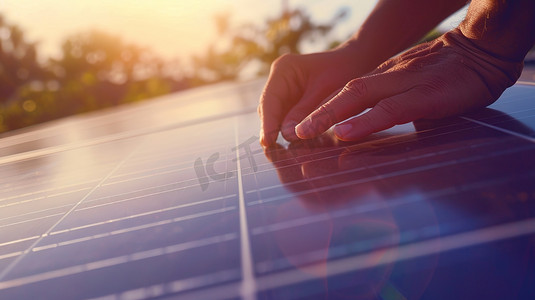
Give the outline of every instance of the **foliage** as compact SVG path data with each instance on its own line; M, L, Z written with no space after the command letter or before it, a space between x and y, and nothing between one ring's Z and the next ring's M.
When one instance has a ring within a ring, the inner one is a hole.
M255 74L266 74L272 61L284 53L301 53L302 43L326 36L345 16L347 12L343 10L329 21L323 24L316 23L302 8L283 12L278 16L267 20L262 24L242 24L234 27L228 14L217 15L215 19L220 38L201 55L191 57L192 72L187 73L179 60L164 61L149 49L124 42L120 37L102 31L92 30L67 37L61 45L61 56L56 59L39 60L36 43L28 42L19 26L7 23L0 13L0 132L30 125L74 114L141 100L194 86L226 80L236 80L244 70L256 63Z
M329 21L323 24L315 23L303 9L289 10L276 17L268 19L262 25L248 24L243 24L233 28L229 14L220 14L214 18L221 38L226 44L219 48L214 44L210 46L204 55L193 57L194 64L199 73L210 81L218 81L238 78L242 70L253 61L260 63L258 74L265 74L269 71L269 67L276 58L286 53L301 53L301 47L304 42L326 36L336 25L346 17L348 11L342 10Z
M44 79L44 71L38 63L37 58L36 44L26 42L22 30L17 26L6 23L2 15L0 15L0 103L5 103L8 97L17 90L18 87L28 83L35 79Z
M36 44L27 42L21 30L16 26L7 24L0 17L0 132L18 128L74 114L141 100L189 87L188 79L174 71L168 73L164 61L147 49L125 43L119 37L100 31L88 31L66 38L61 47L62 54L60 59L51 59L40 64L37 58ZM174 62L174 67L179 63Z

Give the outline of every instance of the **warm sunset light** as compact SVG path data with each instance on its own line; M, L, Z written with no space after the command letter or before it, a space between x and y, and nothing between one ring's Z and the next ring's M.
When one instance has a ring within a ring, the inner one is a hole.
M535 0L0 0L0 299L120 299L271 300L326 299L439 300L448 299L534 299L535 284Z
M0 76L0 132L6 131L71 115L142 100L212 83L248 80L268 75L272 61L284 54L319 52L336 47L356 32L376 3L372 0L361 1L341 0L330 1L280 0L275 1L217 0L182 1L166 0L147 1L137 0L108 1L104 0L83 0L74 2L65 0L5 0L0 3L0 51L3 76ZM458 22L448 19L442 25L446 30Z
M79 1L55 0L32 1L28 0L6 0L0 3L0 13L4 13L7 19L17 23L26 30L31 40L40 41L41 48L46 54L57 55L60 42L68 35L91 28L101 29L121 36L130 41L149 46L159 53L168 57L192 55L205 49L210 42L217 38L217 34L213 17L220 13L230 13L234 22L250 22L259 23L268 17L272 17L280 13L283 1L210 0L188 1L160 0L155 1L129 0L108 1L104 0L83 0ZM330 18L342 7L350 8L351 18L340 25L338 34L342 39L352 32L369 12L375 2L374 0L358 1L339 0L333 1L295 1L287 1L290 8L305 7L315 20L324 21Z
M91 111L124 103L134 102L202 85L233 80L247 80L267 75L271 62L283 54L321 51L334 47L346 39L357 29L374 5L375 1L351 1L347 0L325 1L284 0L280 1L213 0L187 1L160 0L154 1L129 0L109 1L102 0L88 1L45 0L41 1L7 0L0 3L0 53L5 61L4 77L0 76L0 132L6 131L74 114Z

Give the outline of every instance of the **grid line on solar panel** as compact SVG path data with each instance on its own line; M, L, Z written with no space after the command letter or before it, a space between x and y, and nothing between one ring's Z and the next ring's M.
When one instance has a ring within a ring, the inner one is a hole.
M535 218L530 218L525 220L498 225L490 227L456 234L444 237L435 238L396 247L397 246L377 250L347 258L330 261L326 276L331 276L337 274L356 271L376 266L428 255L436 253L442 253L453 250L491 242L535 233ZM259 289L265 289L277 287L281 285L288 285L292 283L310 279L310 277L303 278L302 274L306 274L307 270L313 270L316 268L324 269L324 265L322 263L314 265L305 266L299 271L293 270L277 273L263 277L259 277L258 281ZM373 259L374 255L378 255L377 252L381 253L382 260ZM316 274L312 271L311 274Z
M341 151L345 150L350 151L355 151L369 143L383 142L390 139L399 139L399 135L394 137L383 138L379 140L374 140L367 142L360 143L355 145L350 145L343 147L318 151L313 154L316 156L320 156L332 152L336 153L334 155L323 157L316 159L306 160L311 162L338 157ZM441 135L454 133L471 129L472 128L465 129L436 134L420 138L418 139L421 141L426 139L433 138L437 137ZM254 173L270 171L274 169L271 162L257 164L258 170L265 166L269 167L268 169L260 170ZM298 165L301 163L296 158L302 158L302 156L296 156L286 159L282 159L278 161L282 163L290 161L296 162L294 165L290 164L286 166L293 166ZM447 153L451 150L444 150L425 154L425 153L416 157L419 158L423 158L429 156L433 156L437 154L442 154ZM405 140L401 140L396 142L385 145L385 148L395 146L406 142ZM467 147L473 148L474 146L470 143ZM492 145L496 141L492 141L487 143ZM407 160L408 159L398 159L399 162ZM419 131L416 133L421 133L426 131ZM483 144L480 146L484 146L487 144ZM249 193L250 191L245 192Z
M240 151L236 151L236 163L239 197L239 204L240 242L242 275L243 277L240 288L240 294L244 300L256 300L256 283L254 271L254 262L251 247L249 228L247 217L247 212L243 189L242 175L241 170L242 170L240 158ZM236 149L239 149L239 131L238 120L234 119L234 125L235 141Z
M18 256L22 254L24 252L20 251L19 252L9 253L4 255L0 255L0 260L9 258Z
M69 232L86 228L117 222L149 215L156 214L163 212L176 210L187 207L218 201L226 199L230 199L235 197L238 195L235 194L231 195L213 198L205 200L168 207L157 210L150 211L132 215L130 215L121 218L111 219L105 221L93 223L61 230L50 232L50 235L54 235L62 233Z
M424 241L430 238L444 238L451 234L442 230L445 224L441 224L441 226L436 226L419 228L415 230L408 230L401 233L402 235L410 237L396 242L392 242L392 237L386 237L373 239L340 245L329 246L329 260L334 260L345 257L359 255L371 251L388 247L398 247L409 244ZM283 258L273 259L257 262L255 265L256 271L260 273L270 273L291 268L296 265L301 266L312 264L325 259L325 250L321 249L300 253L296 255L290 255ZM530 232L526 234L532 234Z
M191 121L180 122L169 125L159 126L148 128L133 130L123 133L113 134L80 142L76 142L64 145L60 145L43 148L0 157L0 165L35 158L58 153L102 144L116 141L129 139L155 133L163 132L175 129L203 123L209 121L223 119L253 111L249 108L241 111L223 114L206 118L202 118Z
M535 108L528 108L530 109L525 109L513 111L508 111L507 114L508 115L513 117L518 120L522 120L520 119L525 118L528 116L518 117L514 116L521 113L534 112L535 114ZM477 120L481 121L481 122L495 118L497 118L497 116L487 117L481 116L483 117L478 117ZM466 116L461 116L459 117L465 119ZM502 101L500 104L504 104ZM532 116L533 116L533 114L529 115ZM471 119L473 118L468 118Z
M89 131L107 124L111 124L116 122L116 118L111 118L106 114L100 116L96 116L93 114L86 114L78 117L77 121L69 120L63 120L63 123L58 123L61 125L53 124L48 125L52 125L41 128L37 127L27 132L20 132L15 135L11 135L3 138L5 142L0 148L16 145L22 143L30 142L58 136L58 129L66 125L63 124L83 123L83 128ZM95 123L96 119L99 123Z
M159 284L141 288L134 289L111 295L96 298L92 298L89 300L101 300L120 299L137 300L160 297L206 286L210 286L215 284L239 279L241 273L237 270L225 270L210 274ZM228 295L233 297L237 297L234 286L232 286L232 291L223 294L219 292L215 299L218 298L226 298L222 295ZM211 298L201 297L199 299L209 299Z
M44 128L40 129L36 129L26 132L19 133L15 135L4 137L2 139L3 143L0 145L0 149L2 148L6 148L23 143L32 142L40 140L44 138L49 138L57 135L57 133L49 128ZM49 131L49 134L44 134L45 131Z
M535 143L535 138L527 136L523 134L519 133L509 130L496 126L480 121L471 118L465 117L460 117L467 120L490 128L504 133L518 137L526 140L532 143Z
M466 192L480 189L486 187L507 183L511 183L523 178L527 179L535 175L535 171L526 174L520 175L516 178L512 178L507 176L485 180L477 182L473 182L458 186L440 189L427 192L423 195L410 197L389 198L388 203L379 203L361 204L356 206L314 215L271 224L264 226L256 227L252 229L252 235L257 235L305 225L331 219L355 215L382 209L391 209L399 206L421 201L426 201L441 197L455 195L461 192Z
M41 251L74 244L117 235L170 224L218 214L231 211L236 210L235 206L220 208L222 209L211 210L184 216L164 220L130 227L93 235L64 241L57 243L50 244L42 246L36 246L31 249L32 252L39 252ZM152 213L158 213L168 211L167 209L161 209L163 210L152 212L110 220L103 222L95 223L50 233L9 242L1 244L0 245L1 246L9 245L35 239L44 238L51 236L59 235L102 225L109 225L109 224L148 215ZM0 256L0 259L12 257L22 253L21 251Z
M122 183L126 183L142 179L152 178L156 176L158 176L175 173L186 170L193 170L193 161L190 162L191 166L185 168L156 173L140 176L128 178L129 179L111 181L102 185L103 187ZM177 182L175 183L181 183L191 181L196 181L199 179L195 177L188 179Z
M18 225L30 222L32 222L48 218L56 217L57 216L62 215L66 212L60 212L62 213L58 213L45 216L31 219L27 219L27 220L10 223L6 224L0 225L0 228L4 228L6 227Z
M391 173L387 176L378 175L373 177L368 177L364 179L354 180L342 183L337 184L327 187L316 188L313 190L306 191L296 192L290 195L286 194L286 195L277 196L265 198L261 198L260 200L252 201L248 202L248 206L253 206L288 199L305 195L319 192L332 190L338 188L365 183L382 180L389 178L427 170L445 166L449 164L435 164L429 167L424 167L414 168L409 171L413 172L403 171L395 172ZM457 163L456 161L452 161L449 165Z
M37 239L42 236L33 236L25 238L24 238L11 241L7 242L0 243L0 247L10 245L17 243L23 242L31 240Z
M128 198L104 203L80 208L75 211L80 211L92 209L110 205L127 202L130 201L144 198L152 196L164 194L172 192L177 191L183 190L188 188L193 187L199 186L199 184L194 184L196 185L192 185L173 189L165 190L163 191L146 194L141 195ZM92 202L99 200L102 200L102 198L94 199Z
M44 212L58 209L63 208L70 207L71 205L69 204L65 204L67 205L62 205L48 208L40 210L34 211L29 212L11 216L10 217L6 217L0 218L0 222L3 221L12 219L26 216L30 215L37 214ZM1 205L0 208L2 207Z
M261 232L258 232L258 228L257 228L253 230L253 234L257 234ZM393 205L397 204L393 202L392 205ZM276 230L280 229L281 228L277 228ZM264 228L264 230L266 229L268 228ZM427 195L430 196L432 195ZM281 224L276 224L279 225ZM495 181L494 183L496 183ZM332 218L332 215L331 216Z
M114 173L123 164L132 156L134 155L135 151L134 149L120 161L117 164L115 168L110 171L107 175L102 178L100 182L96 185L83 197L76 203L72 206L70 210L63 214L63 216L49 228L29 247L20 255L4 269L0 273L0 284L6 277L27 254L31 252L31 251L47 234L51 232L72 212L94 191Z
M59 247L97 239L141 230L161 226L208 216L211 216L222 213L236 210L236 207L232 206L220 209L208 210L203 212L180 217L144 224L103 233L90 236L86 236L79 238L46 245L33 248L32 251L37 252ZM87 226L82 226L64 231L53 232L49 235L54 235L92 227L100 225L109 224L108 222L100 222L100 224L90 224ZM118 219L110 220L112 222L123 221ZM122 219L124 220L132 218L127 218Z
M376 240L370 240L358 241L341 245L331 245L329 248L329 259L334 259L345 256L352 255L388 246L398 246L427 239L433 237L441 237L456 233L460 229L466 229L456 223L442 223L439 225L426 227L409 230L405 230L400 233L399 241L392 242L392 237L377 238ZM256 264L256 270L261 273L277 271L297 265L301 266L325 259L325 249L308 251L292 256L286 256L282 258L261 261ZM347 216L353 216L353 214L342 211L336 211L328 215L322 217L324 218L308 217L295 220L296 221L281 222L266 230L260 227L253 229L253 234L261 234L303 226L318 222L332 220ZM419 201L428 201L436 197L449 196L455 196L459 191L436 193L422 197ZM416 202L418 201L398 201L389 201L388 209L398 206ZM488 181L486 185L489 186L506 182L508 180L504 178L501 180ZM480 184L472 188L463 187L463 191L476 190L484 186ZM473 218L470 222L477 222L478 218ZM255 233L255 229L262 229ZM535 173L530 174L532 177Z
M8 200L12 198L14 198L26 196L31 194L35 194L49 191L55 190L56 189L51 189L49 190L42 190L38 192L34 193L29 193L21 195L20 194L14 197L9 197L9 199L2 199L4 200ZM22 202L21 203L30 201L31 200L27 200ZM39 198L43 198L48 196L42 196ZM60 188L62 188L66 187L64 186L62 187ZM32 200L36 200L38 199L34 199ZM93 182L95 181L90 181ZM91 182L86 182L89 183ZM76 185L78 184L73 184ZM53 194L52 196L54 196Z
M57 161L50 163L48 161L53 161L58 157L56 156L43 159L38 159L22 162L18 162L10 164L13 168L7 168L7 166L0 166L0 170L7 170L14 169L17 171L18 175L13 174L13 176L7 177L4 181L4 183L11 183L31 185L35 184L35 182L30 182L30 183L21 181L20 179L32 179L51 182L62 181L70 179L77 179L85 174L78 174L71 172L68 174L58 174L53 178L46 178L50 173L56 171L61 164ZM108 166L110 169L118 163L114 162L96 160L90 165L85 164L81 167L80 163L77 167L84 171L89 170L97 170ZM30 165L34 163L41 164L38 170L23 170L24 165L29 164ZM70 153L80 153L75 151Z
M194 161L183 162L174 164L170 164L167 162L170 158L176 160L178 155L181 157L191 157L190 154L197 154L201 153L203 149L201 146L195 149L188 152L181 148L180 149L172 148L169 155L165 156L160 153L158 153L156 160L154 157L155 155L154 150L150 155L154 156L152 158L148 157L145 159L137 157L135 161L125 166L130 168L134 166L136 171L128 173L121 173L120 170L117 174L110 178L111 179L128 175L146 172L152 170L150 169L143 168L142 167L143 171L137 171L141 167L138 165L148 164L152 167L160 162L166 162L164 167L152 168L154 169L165 168L170 167L174 165L188 165ZM223 147L213 148L214 147L209 147L211 151L218 151L227 150ZM180 153L177 153L177 150L180 150ZM182 144L179 146L184 147Z
M198 203L194 203L192 204L197 204L206 202L208 201L202 201ZM184 207L190 205L190 204L186 205L182 205L182 207ZM168 209L163 209L165 210L159 210L159 212L167 210ZM230 197L234 196L235 195L230 195ZM228 197L221 197L224 198L230 198ZM144 214L142 215L146 215L148 214ZM110 222L105 222L108 223ZM159 223L162 224L164 223Z
M81 168L77 166L76 172L69 172L65 175L55 176L50 176L52 171L42 171L42 176L39 178L28 178L23 181L14 180L12 188L7 188L1 189L5 193L15 193L15 195L2 198L1 201L17 198L60 190L83 185L93 184L99 181L100 177L93 179L87 179L87 175L80 175L87 171L98 170L111 166L111 164L101 165L97 164L88 169ZM41 188L44 186L52 186L54 187ZM32 191L31 190L36 188L38 191ZM24 192L22 194L16 192L18 191ZM53 173L51 174L58 175ZM114 165L116 165L115 161Z
M354 256L329 261L329 268L325 269L324 262L308 265L298 269L292 269L263 275L256 278L258 292L289 286L317 279L312 274L323 274L327 270L327 277L361 270L386 264L425 256L469 247L531 234L535 233L535 218L529 219L456 234L442 238L436 238L401 246L377 250ZM227 299L239 297L239 284L234 282L179 294L180 299ZM173 290L168 288L167 284L162 284L157 286L163 288L166 292L157 296L171 295L188 289ZM123 293L117 293L94 299L122 299ZM138 295L150 295L151 287L136 289ZM375 259L378 255L384 259L379 260Z
M49 188L45 189L41 189L37 191L24 193L6 197L1 199L0 198L0 202L21 198L38 194L44 194L55 191L67 188L70 188L82 185L85 185L97 183L100 180L90 180L90 181L75 183L68 185L63 185L59 187ZM68 191L58 193L58 194L62 194L71 192L71 190L66 190ZM20 189L29 189L27 188L29 187L25 186L23 187L18 188ZM37 186L41 184L41 183L37 184L34 184L34 186ZM44 195L39 197L43 198L41 197L47 197ZM8 192L4 190L3 192ZM51 195L55 195L57 194L53 194ZM91 188L86 188L89 189Z
M186 161L179 164L184 166L183 167L177 168L172 168L173 164L169 164L169 162L165 160L165 166L152 169L152 170L173 169L160 172L151 173L141 167L141 171L131 172L127 175L131 177L130 178L118 180L114 180L121 177L126 177L126 175L120 174L118 176L110 178L109 182L106 182L103 186L113 185L113 184L131 181L139 179L149 178L155 176L165 174L169 174L170 172L191 171L195 169L193 167L194 161L191 157ZM218 151L214 149L209 151L212 153L218 153L220 154L228 151ZM142 174L141 176L130 176L133 175L139 175ZM228 156L232 154L230 154L224 154ZM197 155L202 155L201 153ZM216 163L221 163L220 161Z
M131 194L135 194L140 192L152 190L157 190L161 188L172 186L182 182L172 182L174 183L170 183L159 185L153 186L151 187L134 190L132 190L128 192L121 193L117 193L113 195L108 196L104 196L92 199L88 199L85 203L89 203L101 200L113 198L127 195ZM161 192L169 191L173 191L177 189L168 189ZM189 186L182 187L185 188L193 187L196 185L191 185ZM149 193L150 194L145 194L147 195L151 194Z
M497 157L508 154L512 154L535 149L534 145L527 145L525 146L520 146L514 149L509 149L491 153L484 153L477 157L468 157L436 163L426 165L422 165L410 168L400 170L384 174L380 174L360 179L357 179L335 184L325 187L320 187L316 188L312 191L305 191L295 192L291 195L284 195L271 197L249 202L248 205L250 206L282 200L291 197L308 194L312 192L316 192L329 190L356 184L359 184L376 181L403 175L436 169L443 167L459 164L484 160ZM274 185L269 187L261 188L263 190L276 188L284 186L282 183L278 185ZM299 183L297 180L296 182L286 183L286 186L297 184ZM354 169L343 172L356 172ZM301 182L305 182L309 179L301 180ZM334 176L331 174L324 177ZM370 169L367 167L363 169Z
M151 173L157 175L163 174L167 174L172 172L181 171L189 169L193 169L192 168L193 161L189 162L189 161L185 163L184 162L173 164L166 164L166 166L162 167L158 167L147 169L145 169L142 171L131 172L119 174L115 176L110 178L110 179L114 179L124 177L141 174L148 172L160 170L166 170L162 172ZM169 169L172 168L174 169L168 171L165 169ZM178 166L184 166L179 168L174 168ZM112 181L115 182L121 182L119 181ZM108 183L106 184L110 184L112 183Z
M28 151L0 157L0 165L9 164L18 162L52 155L73 150L84 148L91 146L95 146L103 143L101 142L94 142L96 143L88 142L81 143L72 144L56 146L34 150Z
M512 122L512 120L510 119L500 120L497 118L488 118L484 120L478 120L482 123L490 125L494 127L502 128L502 129L506 129L508 133L513 131L514 135L518 135L523 136L522 138L526 137L530 139L533 139L534 130L530 130L530 134L532 134L533 135L526 134L522 132L517 132L503 128L499 126L497 125L506 125ZM510 114L509 116L514 118L514 122L518 122L525 121L529 122L533 120L535 116L535 114L531 114L527 116L516 115L514 114ZM525 111L520 112L525 114Z
M84 264L72 266L64 268L28 276L8 280L0 282L0 290L21 286L41 281L59 278L73 275L93 270L106 268L118 265L164 255L172 254L183 251L212 245L237 239L238 235L235 232L193 241L176 244L152 249L129 254L105 259Z
M147 165L152 168L156 165L163 163L165 164L164 167L170 167L169 161L181 160L185 157L190 158L206 151L220 151L225 148L219 145L217 148L206 146L206 148L200 147L198 149L192 150L188 152L183 149L185 145L181 144L178 144L177 147L172 147L168 155L164 155L160 152L152 151L153 158L147 157L146 159L143 157L136 157L136 159L123 168L131 168L135 170L135 171L131 173L139 173L141 168L144 171L151 170L146 168ZM115 176L111 177L112 178L123 176L126 173L121 173L121 169ZM188 160L187 162L182 161L180 162L184 165L190 164ZM168 147L168 145L159 145L163 147ZM223 139L220 143L224 143ZM169 136L164 138L169 139ZM181 151L178 154L177 151Z
M4 165L0 165L0 169L15 169L18 171L23 173L17 176L27 177L28 176L38 176L45 177L50 171L54 171L60 163L54 159L63 155L52 155L47 157L43 161L43 158L38 158L14 162ZM89 165L77 166L82 170L94 169L106 167L110 167L110 169L117 164L116 157L111 156L109 157L99 157L96 159ZM45 163L39 166L41 167L37 170L31 168L26 170L20 168L27 163L32 164L30 163L42 161ZM13 181L18 182L20 177L15 176L3 178L5 182ZM65 174L57 174L59 179L69 178L69 176ZM79 153L78 149L69 152L72 153ZM83 176L83 174L73 174L70 176ZM98 150L101 148L90 148ZM56 178L52 179L56 181Z
M191 188L201 188L197 178L189 179L171 183L157 186L153 186L132 191L126 193L122 193L116 194L109 196L99 197L94 199L90 199L84 202L86 204L107 199L113 198L130 194L135 194L139 192L153 190L157 190L161 188L186 183L191 181L195 181L197 183L188 185L170 189L139 195L134 196L124 199L117 200L94 205L81 207L76 210L79 211L105 206L116 204L139 199L151 196L159 195L172 192L179 191Z
M80 192L91 190L91 188L82 188L80 189L72 190L60 193L52 194L35 198L28 199L11 203L4 204L0 204L0 208L23 204L30 202L46 200L50 200L52 198L56 197L70 194ZM8 199L5 201L16 199L18 198L10 198L12 199Z
M163 145L151 145L154 147L146 147L146 153L143 153L143 155L137 155L136 158L142 159L146 159L146 162L141 164L134 164L140 161L138 159L130 160L128 164L123 164L121 168L117 169L113 174L109 175L107 182L102 183L101 187L108 184L115 178L127 178L131 177L131 180L126 180L121 182L132 182L132 185L120 185L115 188L109 189L104 191L104 194L114 193L114 192L123 190L126 188L138 186L134 175L139 174L143 175L141 179L150 178L153 176L158 176L158 171L154 175L148 174L154 170L161 170L165 172L162 175L168 174L165 168L169 168L167 159L176 158L171 154L174 149L174 147L166 143L161 144ZM85 235L81 237L73 238L69 237L69 240L62 240L55 243L57 245L70 245L87 241L96 238L104 237L103 234L112 233L112 232L117 233L121 232L121 230L130 230L127 228L135 228L133 227L128 227L116 230L117 231L109 231L109 227L107 232L102 233L94 235ZM305 161L309 161L316 162L320 161L326 157L320 157L329 154L338 154L336 155L330 155L331 158L334 158L341 153L338 152L356 147L358 151L358 148L362 145L356 145L354 146L342 147L338 147L338 149L329 149L325 151L325 153L318 155L315 153L311 155L304 158ZM427 197L431 195L436 195L440 192L444 192L446 190L450 192L455 193L468 188L465 186L456 186L449 189L436 190L429 192L424 192L423 196ZM100 197L95 200L103 200L117 198L118 196L122 196L129 195L136 199L140 195L133 195L135 191L132 192L116 194L112 196ZM261 165L264 172L268 172L265 169L267 166L270 172L275 172L279 170L273 167L273 163L265 163ZM231 184L233 186L237 183L234 181L224 181L224 185L217 185L216 188L222 188L226 191ZM399 144L404 142L402 138L401 139L399 135L393 138L387 138L390 143L394 143ZM152 249L155 251L151 252L149 250L140 253L138 257L150 256L160 251ZM48 249L52 249L54 244L48 244L40 247L50 247L48 248L42 248L36 247L34 252L40 252ZM143 289L138 289L133 292L134 295L141 295L141 293L145 293L145 295L151 291L147 288ZM227 171L228 170L232 169L230 159L226 158L223 162L226 166ZM168 282L167 284L155 285L151 287L158 287L153 290L157 292L161 290L158 288L164 287L169 288L166 286L172 282ZM419 155L419 158L429 157L436 156L438 152L436 153L428 153ZM410 162L415 159L412 156L407 159L401 159L398 163ZM295 163L291 164L294 166L298 166L301 161L294 157L290 159ZM139 189L139 191L155 191L155 186L150 186L152 187ZM115 222L119 225L125 225L121 221L127 220L132 215L128 215L124 217L124 219ZM167 183L159 187L171 187L177 183ZM529 178L535 174L533 172L522 175L523 176L527 176ZM251 171L246 168L242 167L238 167L238 171L245 171L243 170ZM236 140L236 145L238 145L238 133L236 132L234 136ZM166 153L168 154L168 158L164 158L159 154ZM190 170L193 168L186 168L181 170L176 170L177 172L181 172L186 170ZM304 219L299 219L298 222L302 222L306 221L309 222L313 219L308 220ZM164 167L159 167L154 168L155 164L157 166L158 164L167 165ZM138 170L134 172L128 171L132 169L134 165ZM371 142L383 142L387 139L377 140L377 139ZM418 140L421 140L427 138L426 136L420 137L419 135ZM473 125L477 126L481 125L488 130L488 127L483 124ZM121 171L127 171L126 175L120 175ZM291 192L292 195L299 197L300 194ZM91 202L89 198L84 201L84 204ZM251 230L263 228L262 226L257 226ZM235 283L234 288L238 287L242 284ZM248 193L255 192L259 193L257 189L252 191L248 191ZM239 289L234 289L234 296L238 296L235 291ZM329 176L335 176L340 174L339 172ZM244 176L251 175L251 172L248 174L244 172ZM79 207L74 211L84 210ZM10 257L16 257L13 253L5 255L13 255ZM146 223L138 226L147 226L148 223ZM192 188L200 186L197 184L192 186ZM156 191L157 195L161 195L160 191ZM378 145L381 146L387 146L390 144L384 143L386 145ZM501 180L508 180L504 176ZM242 188L239 188L240 192L244 192ZM231 208L226 208L230 210L235 209L235 207ZM258 288L261 290L266 289L263 287ZM482 182L476 182L481 186ZM287 227L293 224L285 224ZM164 147L161 149L157 148L160 146ZM196 180L194 178L186 181ZM506 142L509 142L509 139L505 139ZM473 145L467 145L467 147L471 147ZM239 160L239 155L235 157ZM243 175L239 175L240 180ZM151 195L153 193L149 193L147 197ZM166 290L166 293L170 292L170 290ZM413 133L404 135L405 136L410 135ZM165 138L165 135L159 138ZM252 173L254 174L256 180L256 173ZM119 295L127 295L125 294L116 294ZM518 175L515 179L519 179ZM147 212L143 212L139 214L143 214ZM237 274L241 274L238 270ZM181 150L177 148L176 151L177 151ZM150 166L153 166L152 171ZM498 182L495 179L494 183ZM152 154L154 157L150 158ZM374 170L376 174L378 171ZM400 140L396 140L397 137ZM478 147L482 147L479 144ZM173 149L170 152L169 149ZM182 156L183 159L186 156ZM373 166L377 167L377 164ZM154 182L158 182L155 179ZM281 187L284 185L278 185ZM91 194L95 196L95 193ZM80 218L77 215L76 218ZM113 218L108 220L114 220ZM44 242L47 239L43 239ZM284 285L288 285L285 282ZM448 132L447 134L452 133ZM378 164L382 165L383 163ZM152 181L150 184L152 185ZM258 267L258 263L256 266ZM257 183L258 186L258 180Z
M62 185L49 189L52 190L66 188L78 185L83 184L93 183L98 181L98 179L82 179L82 182L80 179L76 178L76 174L71 173L62 177L60 176L53 178L48 178L50 173L46 173L40 178L28 178L25 180L30 180L33 182L30 184L20 184L20 181L13 181L16 185L9 189L3 189L3 191L8 192L13 192L17 190L25 190L30 189L34 187L38 188L46 184L49 185L55 185L60 184ZM82 169L77 170L81 172L87 171ZM41 190L38 192L45 192L45 190Z
M188 167L180 169L172 170L161 172L156 173L148 174L141 176L129 177L131 178L120 180L114 180L109 182L102 186L106 186L115 184L128 182L136 180L144 179L149 178L156 176L170 174L178 172L183 170L187 170L194 169L191 167Z

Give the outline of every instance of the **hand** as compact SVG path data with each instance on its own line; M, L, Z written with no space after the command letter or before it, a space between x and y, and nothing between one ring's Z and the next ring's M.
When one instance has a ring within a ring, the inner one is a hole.
M417 46L395 58L390 59L366 76L350 80L340 92L313 112L294 129L298 137L304 139L316 137L337 123L334 129L335 136L343 140L356 140L376 132L401 124L424 118L435 119L459 114L489 105L497 99L505 89L516 82L522 69L522 62L512 62L503 60L479 49L473 41L466 38L460 30L455 29L431 42ZM358 115L368 108L372 108L368 112Z
M289 141L298 140L294 127L324 102L334 96L333 92L343 87L348 81L373 69L376 66L366 67L358 64L355 60L356 56L355 51L349 46L345 46L332 51L305 55L286 55L279 58L273 63L269 78L261 97L258 111L261 121L260 141L262 145L267 146L274 145L279 132Z

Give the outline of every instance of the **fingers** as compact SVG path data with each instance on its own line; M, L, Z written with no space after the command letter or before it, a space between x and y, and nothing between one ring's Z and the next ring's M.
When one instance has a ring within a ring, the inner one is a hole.
M280 128L281 118L283 111L280 99L279 101L275 96L270 97L264 92L261 97L260 104L258 108L258 112L260 117L261 124L260 135L260 143L264 146L269 146L275 144L278 134Z
M336 123L343 121L364 111L366 108L373 107L378 101L403 92L409 87L408 80L409 75L399 72L389 72L373 76L358 78L351 81L334 97L326 103L322 105L296 126L295 130L298 137L302 139L314 138L324 132Z
M339 139L347 141L356 140L360 139L370 134L387 129L395 125L402 124L422 118L430 114L434 108L430 105L430 101L426 101L424 94L415 89L412 89L406 92L382 100L368 112L352 119L346 121L335 126L334 133Z
M301 139L296 135L295 130L296 125L300 123L303 119L315 110L319 106L323 104L329 100L337 94L342 88L338 89L334 92L330 92L330 90L319 90L314 87L309 89L301 99L288 113L282 123L281 132L284 138L289 141L296 141Z
M266 147L272 145L276 142L277 137L280 130L282 121L291 106L299 99L303 92L303 86L302 82L304 82L302 73L297 70L298 69L295 56L286 55L281 57L274 62L267 82L260 98L258 109L258 113L261 121L260 140L261 144Z
M289 141L295 141L299 139L295 133L295 126L299 123L309 114L316 109L318 105L322 98L318 94L316 89L312 90L308 89L305 93L301 100L289 111L282 123L281 132L284 138Z

